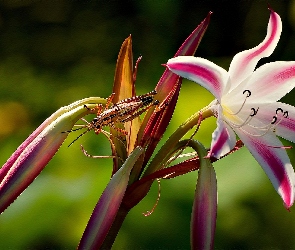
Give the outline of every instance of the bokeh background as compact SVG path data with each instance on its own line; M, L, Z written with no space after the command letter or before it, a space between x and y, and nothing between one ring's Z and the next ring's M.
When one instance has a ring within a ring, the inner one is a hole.
M138 94L146 93L154 88L164 69L161 65L171 58L184 40L205 17L209 11L213 11L211 22L196 54L206 58L227 69L232 58L237 52L254 47L264 39L269 16L267 4L280 14L283 22L283 34L274 54L269 58L261 60L260 64L270 61L295 59L295 0L243 1L188 1L172 0L104 1L88 0L84 1L62 0L0 0L0 164L2 165L18 146L39 124L60 107L89 96L108 97L111 93L117 56L121 45L125 38L132 34L134 57L144 56L139 65L136 85ZM93 155L107 155L111 153L105 136L89 133L71 146L67 147L80 133L72 133L53 159L33 183L0 217L0 249L75 249L96 203L110 177L112 163L111 159L91 159L84 156L80 150L80 143ZM238 152L215 163L218 181L218 214L215 249L295 249L295 211L288 212L264 173L244 147ZM152 216L145 217L141 214L152 208L158 196L158 185L154 185L146 198L130 212L115 242L114 249L189 249L190 217L197 176L196 172L170 180L161 180L161 199ZM210 93L193 83L184 81L177 107L164 139L188 117L214 99ZM211 118L203 124L196 138L209 147L216 120ZM294 90L284 98L285 102L295 105ZM294 150L287 151L295 165Z

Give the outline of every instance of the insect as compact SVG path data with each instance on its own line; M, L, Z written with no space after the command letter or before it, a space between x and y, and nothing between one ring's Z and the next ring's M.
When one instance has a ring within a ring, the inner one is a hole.
M87 130L77 137L69 146L72 144L82 136L93 129L96 134L102 133L101 132L108 136L107 132L103 130L103 127L109 126L115 129L126 136L128 132L124 130L115 126L115 123L124 123L132 120L140 115L147 110L152 106L159 104L159 101L154 99L154 97L158 93L154 90L146 94L137 96L136 96L122 100L115 104L111 105L114 95L114 93L108 98L105 107L99 103L95 108L89 109L85 104L84 107L92 111L92 112L96 112L96 116L91 122L87 122L83 117L82 119L86 124L77 129L73 130L67 132L75 131L83 128L87 128Z

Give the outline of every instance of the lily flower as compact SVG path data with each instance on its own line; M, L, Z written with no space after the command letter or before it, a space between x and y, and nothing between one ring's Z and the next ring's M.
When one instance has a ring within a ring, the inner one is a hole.
M256 69L255 68L259 60L272 54L279 40L282 28L280 16L270 8L270 17L266 37L258 46L235 55L227 71L210 61L199 57L185 56L170 59L166 65L171 71L181 76L198 83L212 93L216 98L208 107L217 118L217 127L213 133L210 151L208 157L218 159L233 149L235 145L237 135L266 172L274 187L282 198L287 208L293 205L294 198L295 174L289 158L283 145L277 136L284 138L295 143L295 107L278 101L295 87L295 61L279 61L267 63Z

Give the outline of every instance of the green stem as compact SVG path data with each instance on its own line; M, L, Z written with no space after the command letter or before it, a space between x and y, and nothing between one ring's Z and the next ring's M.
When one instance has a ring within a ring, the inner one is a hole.
M194 114L183 123L169 138L166 142L157 153L147 168L144 174L144 176L145 176L154 172L162 168L163 167L163 163L167 162L170 156L167 152L174 148L181 138L190 130L196 125L197 125L203 120L214 115L209 105L198 112Z

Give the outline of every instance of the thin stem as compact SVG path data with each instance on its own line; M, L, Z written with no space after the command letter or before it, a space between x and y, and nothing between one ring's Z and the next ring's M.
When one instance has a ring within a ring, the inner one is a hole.
M209 105L198 112L194 114L183 123L169 138L157 153L149 165L144 174L144 176L148 175L162 168L164 162L168 161L170 154L167 153L179 142L179 141L186 133L196 125L200 124L200 119L203 120L214 115Z

